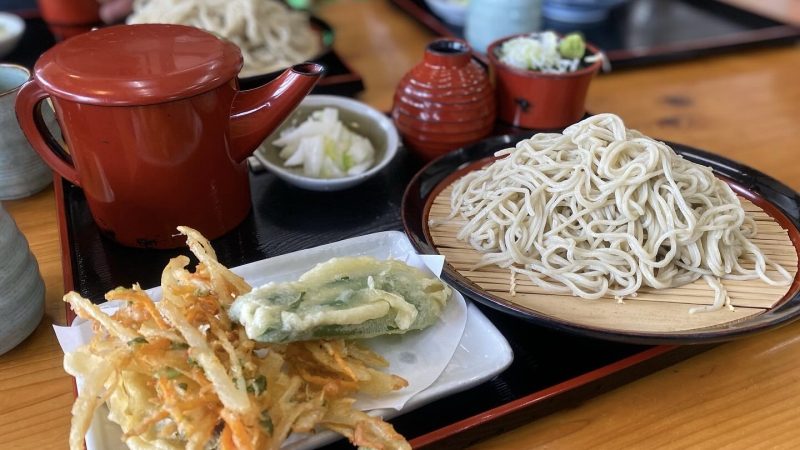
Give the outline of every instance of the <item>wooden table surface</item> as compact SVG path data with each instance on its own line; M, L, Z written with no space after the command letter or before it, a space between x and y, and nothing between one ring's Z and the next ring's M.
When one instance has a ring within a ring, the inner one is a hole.
M533 448L684 448L800 448L800 322L771 332L728 343L588 401L477 444L478 449ZM630 126L652 136L680 142L721 154L767 173L800 191L800 83L796 82L800 62L800 48L793 46L753 51L615 73L596 78L589 91L588 110L595 112L611 112L621 115ZM71 378L61 369L62 354L50 325L64 322L63 289L58 231L52 187L31 198L3 203L27 238L38 262L47 287L47 315L35 333L12 351L0 357L0 449L65 449L73 395ZM336 28L336 49L365 79L366 89L360 98L378 108L389 109L396 81L421 58L424 46L433 36L382 0L339 0L325 4L319 13ZM776 2L775 16L797 8L795 1Z

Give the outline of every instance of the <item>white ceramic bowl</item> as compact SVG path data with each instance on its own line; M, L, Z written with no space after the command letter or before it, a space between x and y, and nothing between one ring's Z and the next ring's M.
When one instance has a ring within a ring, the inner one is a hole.
M446 22L452 25L460 26L464 26L466 21L468 5L468 2L462 2L455 0L425 0L426 5L439 17Z
M325 95L310 95L305 98L297 108L277 130L261 146L254 155L266 168L285 181L300 188L317 191L335 191L350 188L370 178L382 170L396 155L399 143L398 133L392 121L383 113L361 102L344 97ZM270 144L286 127L299 124L313 112L325 107L336 107L339 111L339 119L354 131L368 138L376 149L375 164L365 172L357 175L339 178L317 178L305 176L300 169L283 167L283 160L278 156L280 149ZM350 123L358 123L358 128L351 128Z
M19 42L25 30L25 22L18 16L10 13L0 12L0 58L3 58L13 51Z

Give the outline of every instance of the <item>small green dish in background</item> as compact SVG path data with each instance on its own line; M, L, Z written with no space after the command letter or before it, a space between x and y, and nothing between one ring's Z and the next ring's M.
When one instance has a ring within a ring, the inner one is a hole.
M267 169L283 180L300 188L317 191L335 191L350 188L368 179L383 169L396 155L399 143L399 136L393 123L386 115L364 103L345 97L326 95L309 95L272 135L264 142L254 155ZM285 128L300 125L311 113L326 107L335 107L338 111L340 120L353 131L369 139L375 149L375 164L365 172L357 175L337 178L315 178L304 175L301 168L289 168L283 166L283 161L279 156L280 148L271 144Z

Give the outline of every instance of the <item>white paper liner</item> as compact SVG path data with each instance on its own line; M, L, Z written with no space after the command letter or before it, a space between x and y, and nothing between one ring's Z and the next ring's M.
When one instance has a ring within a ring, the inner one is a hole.
M358 396L355 407L365 411L374 410L383 410L381 415L385 415L386 410L401 410L410 399L433 384L446 368L460 342L467 320L466 302L461 294L454 290L439 321L434 325L424 330L399 335L378 337L362 341L390 362L386 371L402 377L410 384L400 391L380 397ZM374 248L343 245L338 249L332 244L276 257L232 269L254 286L270 281L295 279L313 265L336 256L367 255L378 257L393 257L439 278L444 264L444 257L439 255L420 255L399 247L388 239L393 248ZM71 352L90 341L92 336L91 322L78 318L69 326L54 326L55 333L64 353ZM268 277L256 277L253 268L271 266L287 268L285 261L292 256L298 260L298 267L290 267L281 274L271 271ZM99 305L104 312L111 315L118 307L121 302L107 302ZM88 450L104 447L100 443L94 444L95 438L86 437ZM160 298L160 287L147 290L154 299ZM101 439L108 445L116 439ZM297 436L287 442L295 442L303 436ZM366 236L342 242L363 240ZM109 431L98 430L101 435ZM81 382L77 379L79 392ZM372 236L379 236L387 233L380 233ZM120 448L126 448L121 442Z

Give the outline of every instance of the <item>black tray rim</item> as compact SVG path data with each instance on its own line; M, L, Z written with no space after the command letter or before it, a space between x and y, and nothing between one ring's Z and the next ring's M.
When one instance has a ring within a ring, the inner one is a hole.
M578 325L551 317L508 302L499 302L457 272L451 265L446 263L441 276L469 298L491 308L525 320L535 325L592 338L641 345L682 345L719 343L774 329L800 319L800 270L796 275L787 297L775 307L765 312L740 321L719 326L683 332L633 332L617 331ZM411 180L404 193L401 205L401 216L404 230L417 251L423 254L439 254L424 234L423 218L426 202L435 188L453 172L479 160L490 156L497 150L507 147L520 140L532 136L532 132L509 134L492 137L441 156L425 165ZM784 217L794 230L788 230L795 248L800 248L800 195L784 184L757 170L718 155L686 145L663 140L687 160L711 167L716 174L733 181L732 187L738 194L758 199L762 199Z
M800 39L800 26L799 26L718 0L681 0L687 3L707 9L716 8L732 15L771 22L770 26L747 30L729 35L707 37L688 42L657 45L651 47L613 50L605 52L613 71L636 68L647 65L669 63L699 57L729 53L734 51L765 47L771 45L789 45ZM428 8L423 0L389 0L392 4L432 32L441 36L462 38L456 27L456 31ZM487 64L488 60L479 55Z

